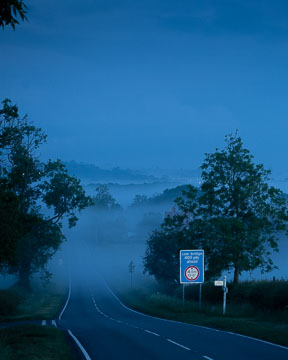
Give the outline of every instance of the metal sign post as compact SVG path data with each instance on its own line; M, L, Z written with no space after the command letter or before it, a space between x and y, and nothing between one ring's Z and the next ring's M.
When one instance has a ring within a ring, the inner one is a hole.
M185 301L185 284L182 284L182 304L184 307Z
M202 283L200 283L199 286L199 307L201 310L202 304Z
M184 305L185 299L185 292L184 288L186 284L200 284L199 293L199 305L201 308L202 294L202 290L201 285L204 281L204 250L180 250L180 282L183 286L182 301Z
M226 297L227 289L226 285L227 281L226 276L224 276L223 294L223 315L225 315L226 311Z

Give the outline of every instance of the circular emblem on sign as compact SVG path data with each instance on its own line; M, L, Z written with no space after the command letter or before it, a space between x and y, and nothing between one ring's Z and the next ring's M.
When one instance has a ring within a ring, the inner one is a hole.
M200 273L199 269L195 266L190 266L186 268L184 274L187 280L192 281L193 281L197 280L200 274Z

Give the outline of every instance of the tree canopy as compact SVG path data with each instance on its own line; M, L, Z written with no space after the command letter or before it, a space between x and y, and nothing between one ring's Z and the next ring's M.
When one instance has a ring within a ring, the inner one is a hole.
M20 284L28 288L30 275L34 272L42 269L45 273L45 265L58 248L64 239L61 229L61 222L64 216L68 217L70 227L75 225L77 220L76 213L91 204L91 199L87 197L78 179L69 175L61 160L44 162L39 160L38 150L41 145L46 142L47 136L40 128L35 127L33 123L28 121L28 116L20 117L17 106L12 104L10 100L5 99L0 114L0 212L4 216L0 218L2 235L0 239L0 247L6 249L0 259L2 272L6 271L18 274ZM48 216L44 208L51 209ZM9 214L13 214L13 218L8 218Z
M273 269L273 263L270 256L272 250L277 251L279 233L287 229L287 202L281 191L269 185L270 171L265 169L263 164L254 164L253 155L244 146L236 131L235 135L226 135L226 146L221 152L217 149L215 153L205 155L205 159L202 167L202 179L200 204L203 217L208 228L210 247L215 247L220 254L219 260L222 264L223 270L234 270L234 282L238 282L239 276L243 271L249 271L259 268L263 271L269 271Z
M274 267L271 257L271 251L278 251L278 242L280 233L287 231L288 212L286 199L281 191L269 185L270 171L265 169L263 165L254 163L252 154L244 147L241 139L237 133L226 136L226 147L222 150L217 150L210 154L206 154L202 167L202 182L201 187L198 191L192 186L183 192L183 196L176 200L177 210L175 214L165 218L160 230L154 231L148 240L144 265L145 270L158 279L171 281L175 283L179 281L179 249L203 249L205 253L205 260L206 278L216 278L224 271L233 271L235 284L239 281L240 274L244 271L249 271L259 268L263 271L271 271Z

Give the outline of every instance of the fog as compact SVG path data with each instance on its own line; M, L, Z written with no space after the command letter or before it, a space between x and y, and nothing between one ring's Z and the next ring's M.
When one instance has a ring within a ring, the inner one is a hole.
M29 21L17 25L15 32L7 26L1 34L0 76L1 80L0 99L9 98L19 106L21 116L27 113L28 118L47 133L48 141L41 149L40 158L44 160L60 158L70 164L74 161L93 165L90 178L78 174L87 193L94 196L97 185L105 183L122 209L108 211L92 208L83 211L75 228L69 229L64 224L64 230L67 240L47 266L54 275L53 281L67 281L68 266L77 269L80 282L82 277L95 275L85 270L86 260L96 266L94 271L112 279L129 280L128 265L131 260L135 263L135 278L140 283L150 281L148 276L143 274L143 258L148 234L158 227L173 204L172 199L152 201L143 206L131 206L136 195L154 197L165 190L188 184L198 185L200 168L205 154L223 146L225 135L238 129L245 146L255 157L255 161L272 170L272 184L288 193L287 135L288 131L287 82L288 1L261 1L261 6L247 1L177 1L165 0L141 1L121 0L45 1L27 0ZM272 256L279 269L264 275L258 271L242 274L241 279L288 278L287 260L288 242L283 236L280 241L280 251ZM1 276L0 287L8 287L16 279ZM92 174L97 170L98 177Z

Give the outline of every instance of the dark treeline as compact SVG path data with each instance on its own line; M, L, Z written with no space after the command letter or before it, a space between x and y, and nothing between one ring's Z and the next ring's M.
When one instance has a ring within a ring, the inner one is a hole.
M45 278L49 277L46 267L47 263L59 248L65 238L62 232L62 221L64 217L68 218L69 227L74 227L77 221L76 212L92 204L91 199L87 197L78 179L69 175L65 166L60 160L43 162L39 160L39 148L46 142L47 137L41 128L36 127L26 116L20 117L17 106L7 99L2 102L3 106L0 110L0 245L1 249L0 256L0 271L5 274L15 274L18 278L18 284L25 289L30 289L30 276L40 270Z

